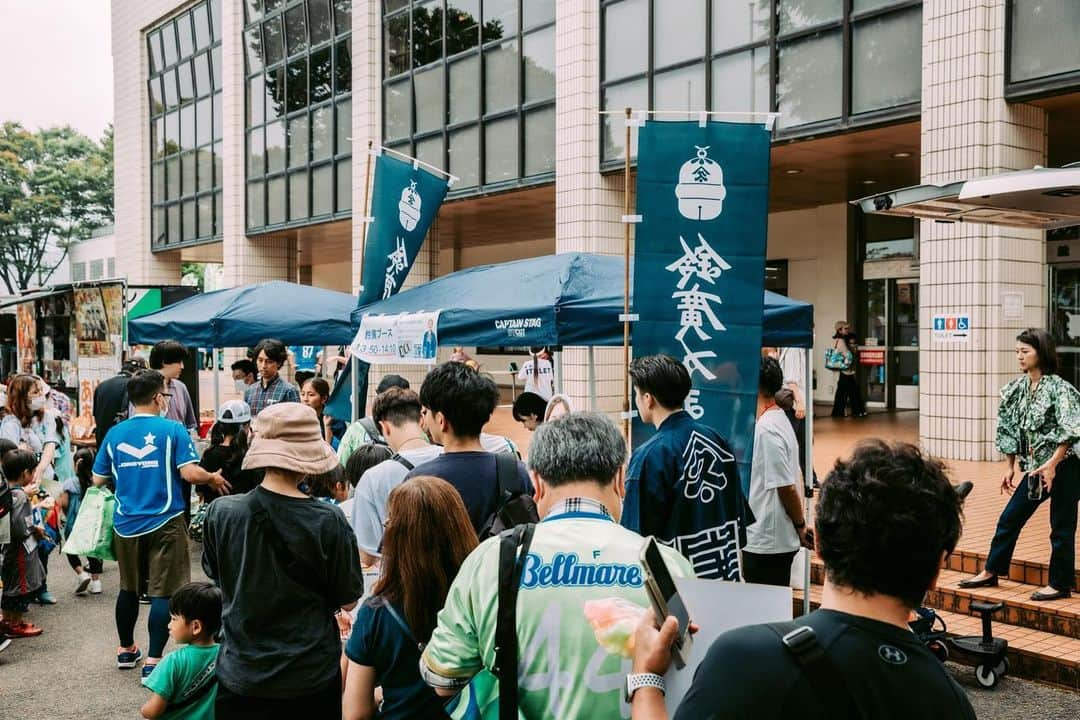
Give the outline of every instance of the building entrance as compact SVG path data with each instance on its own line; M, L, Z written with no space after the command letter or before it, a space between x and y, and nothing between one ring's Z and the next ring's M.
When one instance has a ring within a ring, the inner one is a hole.
M859 359L861 367L859 375L869 407L896 409L919 409L919 366L918 281L914 279L875 279L864 281L865 313L861 330L862 348Z

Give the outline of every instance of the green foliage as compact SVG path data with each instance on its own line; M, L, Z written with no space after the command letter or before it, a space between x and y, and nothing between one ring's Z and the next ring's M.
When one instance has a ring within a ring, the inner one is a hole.
M46 283L65 258L73 242L89 237L93 230L113 221L113 129L109 126L100 144L69 127L49 128L32 133L13 121L0 124L0 276L10 293ZM54 248L60 251L59 257L46 258Z
M205 292L205 277L206 265L202 263L190 262L181 262L181 277L185 285L191 285L198 288L199 292Z

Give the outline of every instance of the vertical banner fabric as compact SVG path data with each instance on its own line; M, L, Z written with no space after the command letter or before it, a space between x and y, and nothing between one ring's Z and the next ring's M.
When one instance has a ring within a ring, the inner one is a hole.
M664 353L679 359L688 369L694 387L685 405L689 415L719 431L735 449L744 489L749 482L763 318L763 292L767 229L770 133L762 124L714 123L649 121L640 129L637 177L637 211L642 219L637 226L634 262L634 311L639 317L631 326L634 356ZM654 431L636 420L634 430L635 447Z
M408 162L384 154L376 156L371 209L372 220L369 225L366 241L362 286L358 306L389 297L399 291L409 273L423 242L425 236L449 189L447 180Z

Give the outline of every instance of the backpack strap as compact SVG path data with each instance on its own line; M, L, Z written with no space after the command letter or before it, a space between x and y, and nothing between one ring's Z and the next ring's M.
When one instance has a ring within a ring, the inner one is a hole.
M767 625L780 639L782 644L798 665L821 702L828 716L832 717L857 719L862 717L846 684L841 673L827 655L824 647L811 627L790 622L784 623L771 623Z
M518 643L516 629L516 603L524 564L530 548L535 526L530 523L507 530L500 535L498 604L495 643L496 666L493 670L499 679L499 720L518 720Z
M364 417L357 420L373 441L378 444L386 444L385 438L380 431L376 422L371 417Z
M416 645L420 653L424 652L425 644L417 641L406 621L396 610L389 601L383 599L383 605L388 612L404 633L407 639L411 642Z
M415 467L415 465L401 455L396 452L390 459L400 464L408 471L412 471Z
M518 476L518 460L514 456L504 453L494 453L496 464L496 476L501 498L514 493L520 493L522 489Z

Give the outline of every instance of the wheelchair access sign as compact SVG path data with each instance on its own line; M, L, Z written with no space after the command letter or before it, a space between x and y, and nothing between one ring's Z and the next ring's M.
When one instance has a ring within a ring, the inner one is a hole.
M947 314L933 315L932 337L935 342L957 342L968 343L971 331L970 315Z

